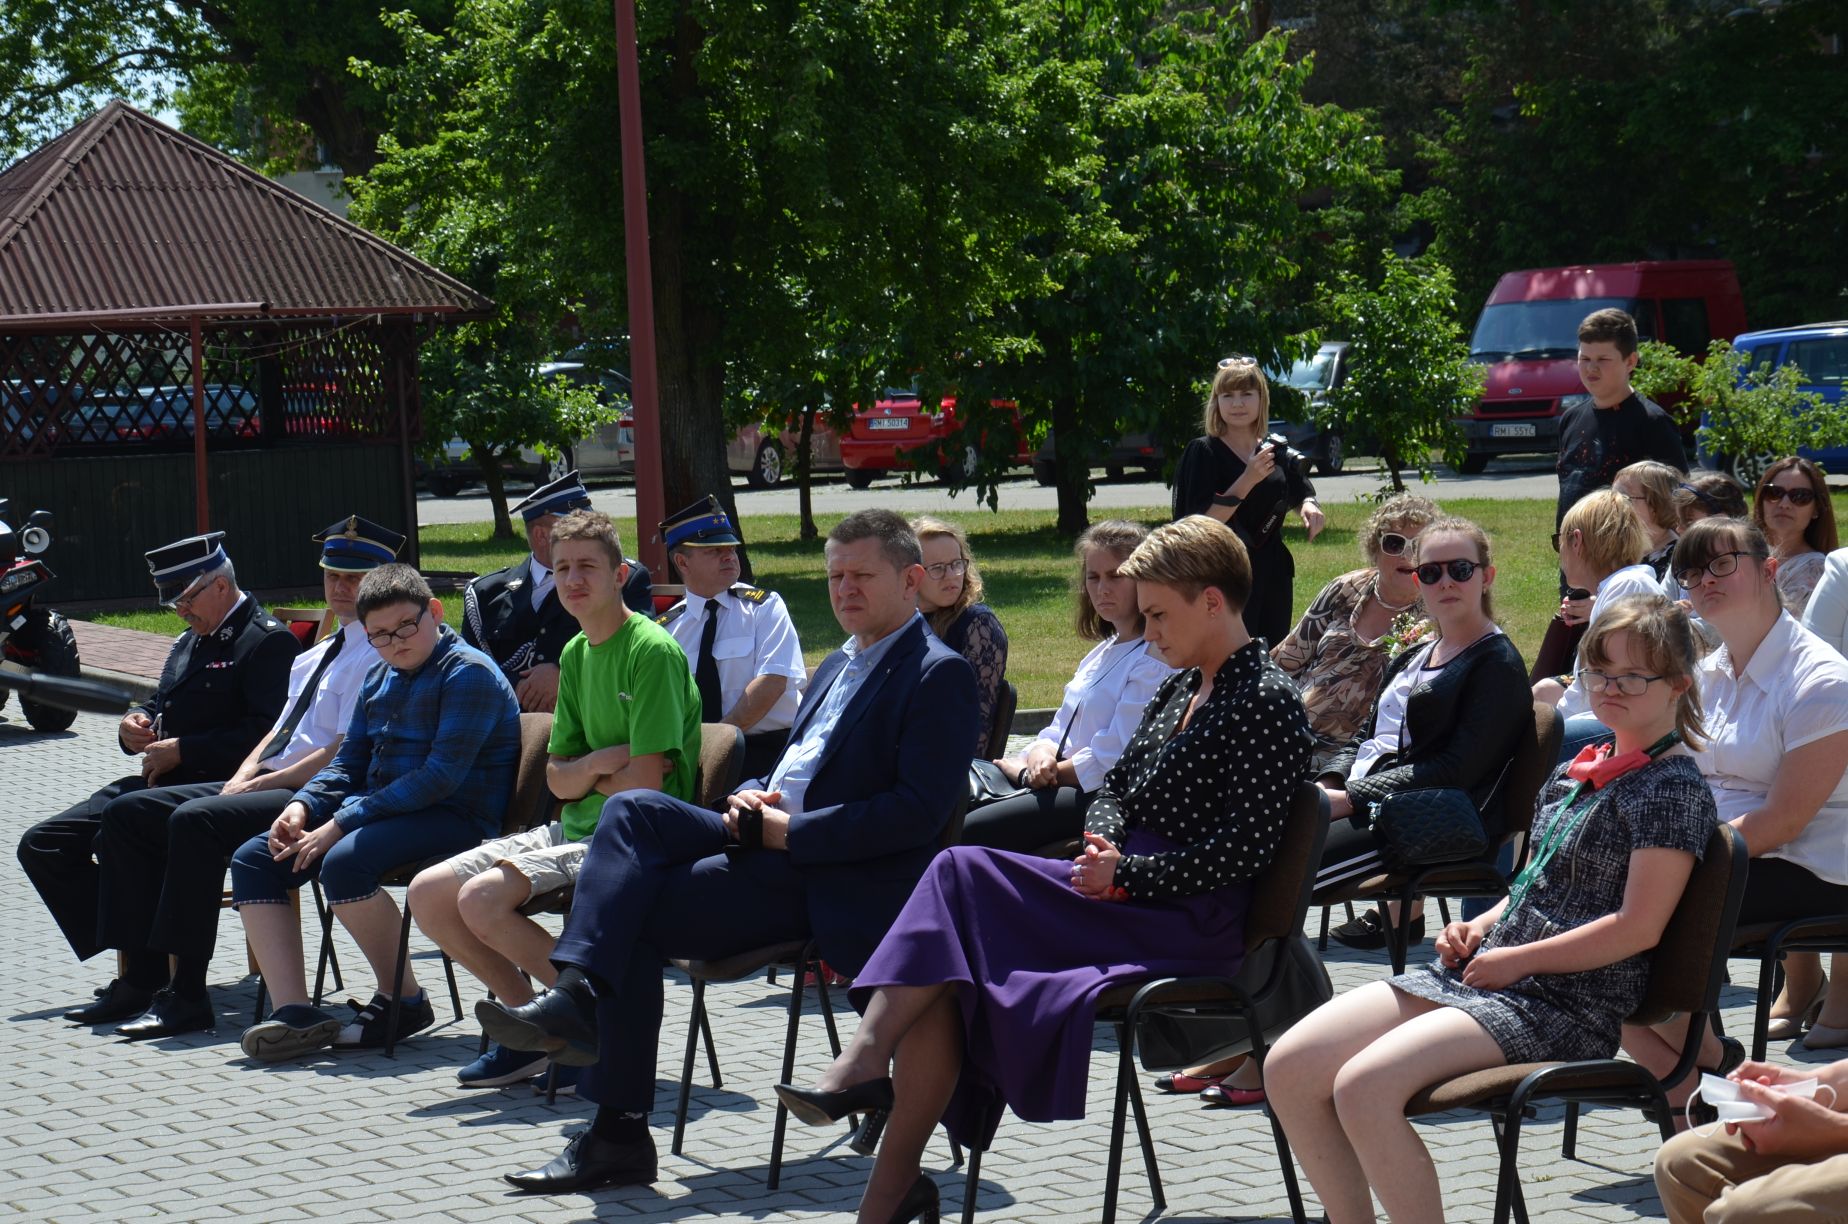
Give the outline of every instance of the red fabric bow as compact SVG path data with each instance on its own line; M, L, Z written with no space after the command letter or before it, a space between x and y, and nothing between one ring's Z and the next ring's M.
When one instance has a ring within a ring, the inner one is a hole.
M1617 778L1647 764L1651 758L1647 750L1637 749L1621 755L1614 755L1614 742L1584 747L1567 767L1567 776L1573 780L1586 783L1595 790L1604 787Z

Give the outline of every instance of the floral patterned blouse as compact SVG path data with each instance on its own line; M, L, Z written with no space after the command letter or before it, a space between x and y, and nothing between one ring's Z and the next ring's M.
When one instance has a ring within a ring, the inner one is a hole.
M1827 555L1820 551L1811 551L1781 560L1775 578L1775 585L1783 601L1784 608L1795 619L1801 620L1814 590L1824 573Z
M1290 634L1271 650L1272 658L1297 687L1307 713L1314 742L1310 776L1324 769L1354 738L1367 719L1391 654L1392 630L1368 641L1354 625L1373 588L1377 573L1370 567L1337 576L1318 594Z

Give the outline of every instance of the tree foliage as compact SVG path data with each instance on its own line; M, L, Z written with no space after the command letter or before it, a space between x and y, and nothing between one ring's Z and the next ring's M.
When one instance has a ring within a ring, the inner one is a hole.
M1339 276L1329 301L1331 323L1351 344L1348 377L1330 393L1330 406L1341 420L1360 423L1378 441L1393 492L1405 490L1401 472L1410 469L1426 480L1433 479L1432 454L1442 454L1453 467L1463 459L1464 441L1454 422L1481 392L1482 372L1468 357L1467 336L1456 322L1454 287L1448 270L1429 259L1400 260L1387 253L1374 284L1350 273Z
M1715 340L1701 359L1683 355L1664 343L1649 340L1639 347L1639 364L1632 381L1637 390L1653 399L1685 396L1680 411L1701 422L1696 435L1702 452L1726 464L1739 459L1749 468L1805 449L1820 450L1848 445L1848 401L1832 402L1818 393L1803 391L1804 374L1793 362L1774 369L1767 363L1748 369L1750 354L1725 340Z

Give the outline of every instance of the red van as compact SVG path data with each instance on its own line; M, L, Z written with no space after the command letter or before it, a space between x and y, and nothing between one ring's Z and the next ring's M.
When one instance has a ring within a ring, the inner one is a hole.
M1561 402L1585 393L1576 372L1577 328L1587 314L1609 306L1626 310L1636 319L1640 339L1659 339L1688 355L1704 354L1712 338L1733 336L1746 328L1743 299L1731 261L1642 262L1511 271L1500 278L1478 318L1470 343L1470 357L1486 366L1484 394L1473 414L1458 420L1469 447L1461 472L1478 474L1495 455L1557 452Z

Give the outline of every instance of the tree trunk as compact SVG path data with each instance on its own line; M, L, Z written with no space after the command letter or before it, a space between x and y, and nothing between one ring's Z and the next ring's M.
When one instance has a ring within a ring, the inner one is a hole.
M1053 398L1052 425L1055 447L1055 472L1057 496L1057 531L1063 537L1074 538L1088 528L1087 498L1089 479L1088 447L1081 427L1078 402L1069 387Z
M491 447L484 446L471 439L465 439L481 470L484 484L489 492L494 518L493 538L499 540L512 540L517 538L512 526L505 489L505 475L502 462L503 454Z
M1385 445L1382 449L1382 459L1385 464L1390 475L1393 490L1395 494L1407 491L1401 475L1402 460L1395 447Z
M795 459L799 498L799 539L805 542L815 540L818 535L812 512L812 440L816 409L811 405L801 408L797 453Z

